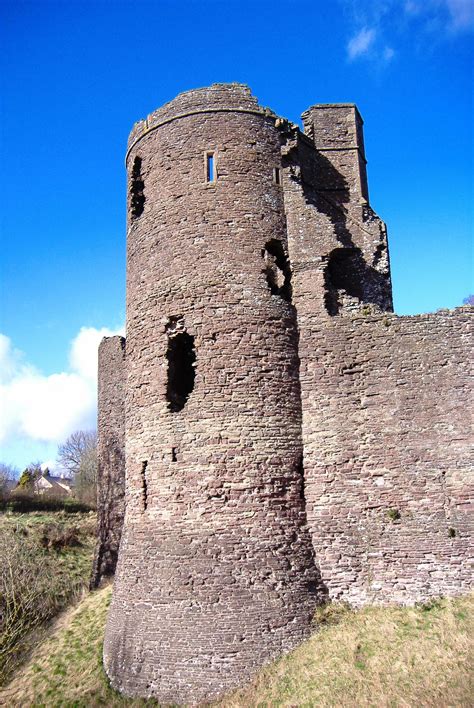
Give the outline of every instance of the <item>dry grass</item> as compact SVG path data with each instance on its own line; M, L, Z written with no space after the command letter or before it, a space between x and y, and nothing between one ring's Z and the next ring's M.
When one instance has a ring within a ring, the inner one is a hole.
M67 706L77 708L89 708L95 706L105 706L112 708L123 706L137 707L158 705L151 701L134 701L124 698L111 689L102 668L102 647L105 621L111 595L111 587L109 586L89 594L76 608L67 610L55 623L48 639L34 651L28 664L20 670L11 683L0 694L0 705L4 704L12 707L29 706Z
M251 685L218 704L223 708L270 706L327 706L422 707L472 707L474 703L474 595L456 600L441 600L413 608L387 607L371 607L355 612L343 607L334 613L334 607L328 609L334 620L323 624L315 635L293 652L262 671Z
M95 540L95 514L37 513L23 514L0 513L0 683L4 682L38 638L43 625L72 601L81 595L88 583Z
M441 600L415 608L368 608L355 612L344 606L331 605L320 610L316 619L320 628L310 639L293 652L260 672L252 684L215 705L221 708L246 708L274 706L389 707L472 707L474 691L473 681L474 595L454 600ZM50 636L34 653L31 659L0 696L0 702L10 706L65 706L80 708L103 706L114 708L120 706L156 706L156 702L125 699L110 688L102 668L102 646L104 626L112 589L106 587L87 596L79 606L66 612L57 622Z

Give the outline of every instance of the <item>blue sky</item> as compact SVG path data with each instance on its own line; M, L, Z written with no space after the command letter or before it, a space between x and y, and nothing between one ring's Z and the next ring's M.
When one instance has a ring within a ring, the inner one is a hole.
M308 105L327 102L356 102L364 118L371 204L388 225L396 312L408 314L458 306L474 288L472 280L473 192L473 114L472 107L474 6L472 0L334 0L330 2L282 0L93 1L29 2L4 0L0 6L2 98L0 385L3 393L0 460L23 467L32 460L55 460L57 445L74 429L95 426L96 346L102 335L122 330L125 317L125 144L133 123L184 90L216 82L237 81L249 84L261 103L297 123Z

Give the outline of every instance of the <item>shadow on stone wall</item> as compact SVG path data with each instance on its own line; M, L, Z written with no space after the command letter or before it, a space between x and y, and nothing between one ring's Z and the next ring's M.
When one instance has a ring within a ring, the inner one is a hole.
M107 454L100 458L98 476L98 502L97 541L90 583L91 589L97 588L105 577L115 574L125 509L125 464L123 446L118 438L108 440Z

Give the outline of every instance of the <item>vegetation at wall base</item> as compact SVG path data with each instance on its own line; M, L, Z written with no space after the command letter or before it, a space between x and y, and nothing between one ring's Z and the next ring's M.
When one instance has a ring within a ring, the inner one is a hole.
M223 708L253 708L259 706L405 706L410 705L467 707L472 705L474 665L474 594L456 599L439 599L413 607L369 607L355 611L344 605L327 605L316 614L317 629L312 637L295 650L262 670L251 684L214 705ZM157 706L156 701L127 699L111 689L102 668L102 647L104 627L112 589L108 586L90 594L76 607L59 618L49 638L35 650L28 664L21 670L0 696L9 706L72 706L79 708L94 706Z
M5 513L0 514L0 685L5 682L34 643L40 639L41 631L45 624L70 603L81 597L88 585L95 542L96 515L92 513L63 512Z

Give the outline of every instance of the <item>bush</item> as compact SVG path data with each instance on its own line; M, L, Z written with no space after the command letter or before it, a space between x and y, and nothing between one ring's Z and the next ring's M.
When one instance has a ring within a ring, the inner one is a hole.
M37 511L63 511L67 513L84 513L95 510L92 506L86 503L70 498L63 498L48 496L41 496L25 493L16 492L8 498L0 501L0 511L8 511L18 513L25 513Z
M56 517L40 513L31 515L20 515L10 514L0 517L0 684L6 680L24 653L31 647L33 630L37 630L69 603L78 597L86 587L89 579L95 538L94 524L88 515L82 518L79 514L71 524L72 518L61 514Z
M43 548L56 550L56 551L81 545L78 529L75 527L68 527L58 524L48 524L43 527L39 541L40 544Z
M387 516L392 522L400 520L401 516L401 514L399 510L395 508L389 508L386 513Z

